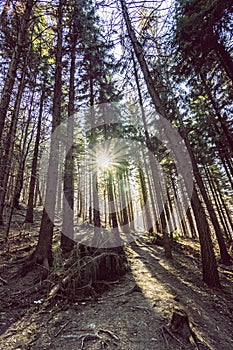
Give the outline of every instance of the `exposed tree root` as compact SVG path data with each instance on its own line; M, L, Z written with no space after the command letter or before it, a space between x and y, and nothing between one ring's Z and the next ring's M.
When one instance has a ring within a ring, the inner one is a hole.
M105 281L113 281L117 279L126 272L125 256L113 250L91 250L88 255L83 254L83 250L81 254L73 255L64 263L62 267L49 276L50 284L53 285L49 293L46 301L50 303L53 299L59 295L63 298L67 298L71 300L76 300L90 296L92 297L96 297L99 291L106 290L109 284Z
M36 269L40 269L41 273L40 274L39 280L41 281L47 278L49 271L48 261L45 258L44 261L43 260L42 264L38 264L36 260L34 259L26 261L18 272L21 277L25 277L28 273Z

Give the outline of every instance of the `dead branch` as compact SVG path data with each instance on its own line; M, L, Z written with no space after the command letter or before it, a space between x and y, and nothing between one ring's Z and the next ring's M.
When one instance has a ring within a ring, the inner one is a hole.
M105 333L109 335L110 337L116 341L119 341L120 340L119 337L112 332L108 330L103 329L99 329L98 333ZM118 343L113 343L116 344Z
M84 348L85 341L95 340L99 340L99 341L103 342L102 338L96 334L85 334L87 335L83 335L79 337L83 339L82 340L80 350L83 350Z
M54 298L55 298L59 291L69 284L73 283L74 287L74 291L84 291L87 289L93 293L95 292L94 285L99 279L101 275L101 265L106 264L112 264L112 258L115 266L120 266L115 270L120 272L121 264L119 255L113 252L104 252L94 256L85 256L77 261L68 268L65 272L65 277L61 278L57 284L53 286L45 302L50 302Z
M63 278L61 282L55 285L51 290L47 299L47 301L48 301L56 296L58 292L62 287L63 286L70 280L72 276L67 276Z

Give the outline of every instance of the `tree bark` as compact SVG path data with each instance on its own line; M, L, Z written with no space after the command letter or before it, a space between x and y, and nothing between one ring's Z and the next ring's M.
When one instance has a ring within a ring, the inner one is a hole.
M2 150L1 168L5 170L0 173L0 224L4 225L3 216L4 205L6 193L6 189L8 182L10 171L13 152L14 148L15 138L19 116L21 102L25 85L25 81L27 66L29 55L30 50L29 50L26 57L24 64L23 70L21 74L20 82L15 102L13 112L9 129L6 139L4 150Z
M227 239L228 241L231 238L226 215L226 210L224 214L224 212L223 208L225 209L224 205L222 209L221 194L221 192L216 187L215 179L214 179L213 175L206 165L204 168L208 183L217 209L218 215L219 217Z
M45 94L45 80L43 85L42 90L40 102L39 112L37 126L37 132L36 137L33 154L32 167L30 180L29 189L29 196L28 200L27 209L25 220L26 223L33 223L34 200L36 182L37 168L39 152L39 147L41 132L42 119L43 113L43 109Z
M74 128L74 115L75 109L74 105L75 97L75 75L76 53L77 38L78 38L76 23L76 13L75 8L74 13L75 18L72 22L71 35L71 60L70 69L69 92L68 112L67 131L67 137L66 154L64 174L64 182L63 217L63 223L61 237L61 248L64 256L67 256L72 250L74 246L74 224L73 220L74 198L74 169L73 150Z
M141 45L138 41L134 32L129 16L126 5L125 0L120 0L123 15L126 25L129 36L134 49L135 54L139 63L144 76L145 81L150 95L157 111L161 115L166 118L166 114L165 109L161 101L158 93L154 87L154 83L145 59ZM206 215L202 214L203 222L199 226L199 230L201 246L203 267L203 279L209 286L214 287L214 286L219 287L220 284L219 281L217 266L210 234L208 224L204 219ZM202 207L199 202L199 205L195 204L195 210L196 208L195 216L196 220L199 220L198 215L198 211L202 212ZM198 203L195 199L193 203ZM201 226L204 222L205 226ZM209 278L211 275L213 279ZM207 242L209 244L204 244ZM194 190L194 194L196 193Z
M110 170L108 173L108 196L110 207L110 213L112 228L114 229L118 229L118 223L116 211L115 202L114 194L113 189L113 178Z
M208 224L207 219L200 200L198 196L196 188L195 187L193 191L193 195L191 201L192 206L199 235L201 251L202 263L203 281L210 287L215 287L219 288L220 284L216 260L214 253L211 237L211 235Z
M138 169L140 182L141 194L141 204L142 212L144 213L145 221L145 227L147 231L148 232L152 233L153 231L153 227L152 222L151 215L148 204L148 190L146 184L145 177L142 169L140 168Z
M219 58L219 60L225 70L226 73L233 83L233 61L231 55L226 50L222 42L219 42L218 39L215 34L212 34L212 44L214 49L216 53Z
M215 111L217 117L222 129L224 134L226 137L231 153L233 153L233 137L226 124L221 115L221 113L217 103L214 98L210 89L206 82L206 79L202 71L200 71L200 75L202 83L205 89L207 95ZM215 120L213 122L215 126L215 129L218 129Z
M59 142L55 133L54 132L60 122L61 114L61 105L62 83L62 43L63 29L62 24L64 0L59 0L58 9L57 37L56 56L55 81L53 103L52 134L50 149L49 163L48 170L47 183L45 203L43 211L39 234L38 242L35 250L31 258L34 261L47 266L52 266L52 245L54 221L56 198L56 194L58 175Z
M207 194L204 183L199 170L193 151L189 142L187 134L182 122L183 121L180 121L181 125L182 133L184 141L190 156L193 168L194 175L202 196L204 200L206 207L211 219L211 221L214 227L216 235L220 250L221 260L222 264L230 265L232 261L232 259L227 250L222 231L215 212L212 204Z
M91 176L93 205L93 209L91 214L93 214L94 232L93 240L93 244L96 245L99 239L99 228L101 227L101 223L99 207L98 185L97 170L98 169L92 169ZM92 68L93 63L90 59L89 64L89 73L90 95L90 111L91 117L90 115L91 121L91 144L93 144L94 146L95 138L95 122L94 91L94 85L93 66Z
M28 114L28 117L25 124L25 130L22 136L22 143L21 141L22 146L21 147L19 163L19 167L16 179L16 183L13 200L13 204L14 208L19 209L20 209L20 205L19 205L21 193L23 186L23 182L24 172L26 160L29 150L33 135L33 132L31 132L31 135L29 139L29 125L30 127L32 109L34 97L34 90L33 90L31 98L30 106Z
M135 79L138 92L139 100L141 111L141 115L143 123L146 143L148 149L149 161L152 172L152 178L157 200L159 214L161 223L164 242L165 255L168 259L172 259L172 253L171 246L169 238L167 231L167 222L164 209L162 203L163 198L161 184L160 186L159 172L156 166L154 159L153 153L154 151L151 146L151 142L148 131L146 119L139 82L136 65L135 59L132 53L132 59L133 59ZM125 21L128 23L128 29L131 40L133 44L136 56L141 66L141 68L144 74L145 81L147 81L147 86L150 93L154 92L151 96L156 109L158 101L159 103L158 112L159 110L163 111L163 107L160 103L159 96L153 88L149 90L150 83L152 83L152 79L149 72L147 65L144 58L140 44L138 43L132 27L130 22ZM124 5L126 1L122 0L122 5L125 11L125 20L129 18L126 7Z

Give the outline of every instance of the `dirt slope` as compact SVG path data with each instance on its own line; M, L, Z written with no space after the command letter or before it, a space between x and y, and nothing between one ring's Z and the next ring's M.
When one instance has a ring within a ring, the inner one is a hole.
M233 290L232 285L233 273L231 268L220 267L221 282L224 288L220 291L212 290L206 287L201 279L201 269L198 250L198 243L186 240L183 246L182 254L180 249L175 252L173 261L167 261L164 257L163 248L149 244L143 239L125 247L130 270L123 278L111 284L109 290L94 300L86 300L73 303L64 302L56 304L48 308L43 307L44 291L39 290L40 283L35 284L35 276L32 272L22 278L17 278L18 272L30 250L35 245L35 237L30 233L24 231L21 238L16 231L11 239L9 252L1 243L0 252L0 349L9 350L17 349L24 350L60 349L69 350L84 349L159 350L176 349L223 350L231 350L233 346L233 309L232 302ZM183 308L189 317L192 329L196 336L195 341L188 341L172 330L168 326L174 308Z

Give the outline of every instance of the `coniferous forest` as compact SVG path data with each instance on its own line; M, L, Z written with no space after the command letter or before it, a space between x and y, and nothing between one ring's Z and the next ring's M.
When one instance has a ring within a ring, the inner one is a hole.
M75 349L167 350L171 349L200 350L229 350L233 348L233 156L233 45L232 41L233 19L233 3L229 0L53 0L0 0L0 349L12 350Z

